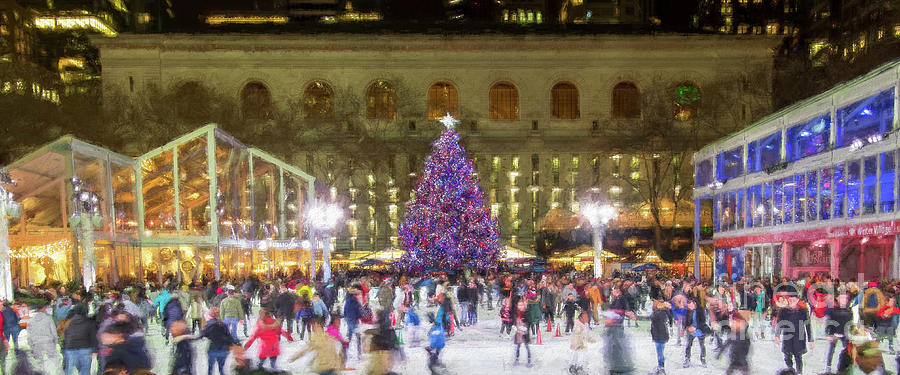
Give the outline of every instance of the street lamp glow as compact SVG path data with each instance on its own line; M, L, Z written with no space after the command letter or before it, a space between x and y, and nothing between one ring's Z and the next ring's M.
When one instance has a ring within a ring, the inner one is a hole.
M603 237L609 221L616 217L617 213L616 208L607 204L599 205L593 202L585 205L582 210L582 214L590 222L592 229L592 236L595 253L594 254L594 278L600 278L603 276L602 262L603 244Z
M313 279L316 275L315 264L316 259L315 252L321 238L323 249L323 280L327 282L331 278L330 255L331 248L330 232L338 226L343 218L343 211L338 205L322 202L315 203L307 212L306 218L313 230L313 240L309 247L310 251L310 274ZM299 263L299 252L298 254L298 265Z

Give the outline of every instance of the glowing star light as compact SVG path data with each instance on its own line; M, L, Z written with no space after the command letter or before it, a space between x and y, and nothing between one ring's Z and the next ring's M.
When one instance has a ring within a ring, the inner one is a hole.
M459 123L459 120L456 120L449 112L439 121L448 129L453 129L455 124Z

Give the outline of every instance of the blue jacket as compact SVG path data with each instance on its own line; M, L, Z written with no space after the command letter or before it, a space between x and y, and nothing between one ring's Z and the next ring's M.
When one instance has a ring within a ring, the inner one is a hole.
M436 349L442 349L445 345L445 335L443 330L440 324L434 324L429 332L429 346Z
M154 299L154 305L157 309L157 312L161 314L164 312L166 306L171 299L171 295L168 289L164 289L159 296Z
M344 317L347 322L355 322L359 321L361 313L361 307L355 296L351 295L347 297L344 308Z
M174 322L180 320L184 319L184 312L182 308L180 303L176 299L175 303L167 303L165 308L163 312L163 320L167 328Z

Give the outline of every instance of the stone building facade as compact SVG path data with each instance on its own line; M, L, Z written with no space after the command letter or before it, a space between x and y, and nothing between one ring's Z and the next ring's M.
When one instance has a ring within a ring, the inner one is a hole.
M292 119L285 135L302 134L305 126L317 121L334 123L334 132L300 141L285 158L333 186L330 195L347 208L348 223L335 238L338 250L375 251L397 245L396 230L430 142L442 128L434 119L449 111L463 121L458 125L469 155L475 160L483 190L501 224L503 243L520 248L532 247L545 215L553 209L576 212L586 199L613 201L627 210L638 207L626 197L631 188L605 177L640 179L647 172L638 156L628 153L636 145L621 143L617 136L650 120L646 97L660 96L659 104L679 119L672 122L676 128L688 127L704 115L717 120L704 123L702 132L739 128L752 120L753 114L770 111L772 49L779 41L758 36L686 35L358 35L344 34L324 35L248 34L194 35L163 34L159 35L128 35L94 40L102 56L104 101L138 100L154 86L170 91L197 84L240 102L242 114L266 119L273 112ZM689 162L679 178L667 182L671 189L688 189L692 180ZM698 95L698 102L681 109L673 94L683 89ZM726 105L699 107L713 90ZM716 108L735 109L737 115L716 113ZM361 141L367 144L352 150L347 146ZM685 226L692 226L693 218L687 216Z

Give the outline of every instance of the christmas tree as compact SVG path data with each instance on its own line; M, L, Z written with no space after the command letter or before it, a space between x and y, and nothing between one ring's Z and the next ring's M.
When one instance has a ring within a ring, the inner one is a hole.
M415 188L415 198L408 203L404 222L398 227L403 247L407 251L401 260L401 265L410 271L419 272L431 269L450 270L465 268L481 270L496 268L501 260L500 244L496 220L491 216L470 160L466 159L464 150L459 144L459 134L452 128L456 121L449 114L441 121L447 128L432 145L432 154L426 158L423 173Z

